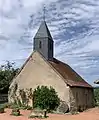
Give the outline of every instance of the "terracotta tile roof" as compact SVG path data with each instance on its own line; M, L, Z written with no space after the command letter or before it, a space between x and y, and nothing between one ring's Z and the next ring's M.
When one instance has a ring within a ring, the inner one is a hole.
M54 69L58 71L59 74L60 72L60 74L64 79L64 80L68 85L72 87L73 86L83 87L87 87L92 88L92 86L90 85L79 75L68 65L54 58L53 61L49 61L49 62L54 68Z

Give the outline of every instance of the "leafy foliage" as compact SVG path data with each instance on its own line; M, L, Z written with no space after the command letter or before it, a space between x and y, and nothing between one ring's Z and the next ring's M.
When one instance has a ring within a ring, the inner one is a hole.
M30 106L26 106L22 104L14 103L9 103L11 104L7 103L9 104L4 104L5 108L15 109L24 110L32 110L32 107Z
M12 112L11 115L16 116L20 116L20 110L17 108L13 109L12 108Z
M94 91L95 104L97 106L99 106L99 88L95 88Z
M0 93L7 93L9 86L11 81L18 71L19 70L14 68L14 63L10 63L8 60L7 64L1 66L0 69Z
M43 86L39 87L38 85L37 89L35 89L33 94L34 100L34 108L47 109L48 111L53 110L54 110L58 107L60 103L60 99L59 99L57 94L55 90L51 87L49 89L47 86Z
M0 113L4 113L5 106L2 104L0 104Z
M46 110L34 109L31 111L31 115L30 113L29 118L39 118L40 119L49 117L47 115L47 111Z

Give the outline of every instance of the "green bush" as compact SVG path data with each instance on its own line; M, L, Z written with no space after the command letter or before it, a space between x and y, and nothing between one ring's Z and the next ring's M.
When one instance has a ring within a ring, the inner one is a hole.
M94 91L94 96L95 102L95 106L99 106L99 88L95 88Z
M19 109L24 110L32 110L32 107L31 106L27 106L23 105L19 107Z
M13 103L11 104L10 105L10 109L17 109L18 108L19 110L19 105L18 105L14 103Z
M11 106L8 108L14 109L27 110L32 110L32 107L30 106L26 106L21 104L21 105L13 103L9 105Z
M3 107L6 108L10 108L11 104L7 103L5 103L1 105L5 106Z
M34 109L31 111L31 115L30 113L29 118L47 118L48 116L47 115L47 111L46 110Z
M60 102L60 100L55 90L56 89L51 88L53 87L48 88L47 86L43 86L39 87L38 85L37 89L34 90L33 95L34 98L33 101L34 99L33 103L33 107L36 108L45 109L49 111L54 110L59 106Z
M6 94L5 93L7 94L9 89L9 86L11 82L14 77L18 72L19 69L14 68L15 66L14 67L15 64L8 61L7 62L5 65L1 65L0 68L0 93Z
M4 113L4 108L6 108L2 105L0 105L0 113Z
M20 116L20 111L17 107L16 109L12 109L12 111L11 115L18 116Z

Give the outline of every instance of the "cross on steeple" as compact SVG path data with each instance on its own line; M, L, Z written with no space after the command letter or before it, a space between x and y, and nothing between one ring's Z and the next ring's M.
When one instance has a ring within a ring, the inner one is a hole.
M44 3L43 12L43 21L45 21L46 9L45 5Z

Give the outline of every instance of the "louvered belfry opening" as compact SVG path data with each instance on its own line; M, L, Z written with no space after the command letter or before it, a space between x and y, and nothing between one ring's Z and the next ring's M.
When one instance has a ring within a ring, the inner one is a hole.
M53 60L53 46L54 48L53 43L54 45L53 39L51 35L49 30L45 21L43 21L40 26L34 38L34 51L38 51L39 53L43 55L43 57L47 60Z

